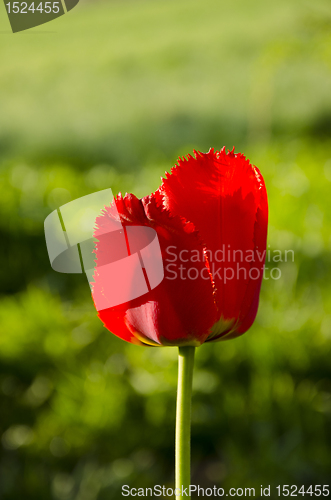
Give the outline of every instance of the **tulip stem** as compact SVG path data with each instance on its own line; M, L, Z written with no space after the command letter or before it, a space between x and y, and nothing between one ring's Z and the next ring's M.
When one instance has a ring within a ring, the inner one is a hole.
M191 449L191 410L192 388L195 347L190 346L179 347L178 370L177 405L176 414L176 439L175 462L175 485L177 490L177 494L176 498L191 498L189 494L189 487L191 483L190 465L191 459L190 455ZM187 491L187 497L182 490L182 488Z

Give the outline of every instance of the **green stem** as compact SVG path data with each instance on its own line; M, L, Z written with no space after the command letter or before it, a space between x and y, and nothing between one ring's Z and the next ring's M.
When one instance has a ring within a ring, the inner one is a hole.
M177 404L176 415L176 440L175 463L175 487L182 491L182 488L187 488L187 493L189 493L188 487L191 483L190 466L191 416L191 407L192 385L195 348L196 347L187 346L183 347L179 347L178 370ZM184 495L179 495L175 498L191 498Z

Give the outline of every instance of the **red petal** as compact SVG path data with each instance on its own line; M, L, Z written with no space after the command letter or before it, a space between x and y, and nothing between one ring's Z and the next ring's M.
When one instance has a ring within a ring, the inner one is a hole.
M256 296L261 285L263 262L249 262L245 260L248 251L258 250L263 253L266 247L267 208L264 181L258 170L241 154L226 153L224 148L220 153L212 150L205 154L195 152L195 158L189 155L187 159L181 159L164 181L158 192L163 198L163 206L173 214L193 223L199 234L204 245L211 253L210 263L217 291L216 298L218 309L218 318L223 323L232 319L234 325L227 335L234 331L243 333L251 325L251 319L256 313ZM249 272L252 267L256 267L260 274L258 280L250 279ZM239 274L233 253L237 249L236 257L240 268ZM222 258L221 249L225 257L223 262L217 262L216 257ZM214 338L225 335L225 330ZM241 322L247 317L245 322L240 329ZM236 279L230 279L233 272ZM240 249L243 253L244 259L241 258ZM225 273L229 279L224 281ZM257 218L258 210L261 215Z
M206 279L199 277L195 280L182 280L175 262L170 271L167 264L168 253L167 248L174 245L178 250L199 251L203 255L203 248L192 224L187 224L177 217L173 217L165 210L157 205L154 195L140 200L132 195L127 195L123 198L119 196L115 201L119 217L114 209L114 205L106 209L96 222L101 234L107 230L107 224L111 225L114 219L120 219L123 225L145 225L153 228L157 233L165 266L165 276L162 282L155 288L144 295L125 304L99 311L99 316L107 328L116 335L132 343L136 338L143 343L150 343L154 345L199 345L205 341L216 318L216 309L213 298L213 289L211 280L208 272L204 274ZM103 287L101 267L111 249L106 238L101 238L96 247L97 261L95 279L93 290L94 295L102 294ZM203 260L194 264L199 273L206 271L206 262ZM177 270L177 279L171 279ZM94 234L98 238L98 228Z
M266 243L268 219L268 207L266 190L264 184L261 190L260 206L258 206L254 231L254 239L255 247L260 253L264 253L263 261L259 263L259 267L260 273L260 279L256 281L250 279L246 292L241 311L240 320L241 318L241 324L238 329L239 334L246 332L250 328L254 321L257 313L259 301L259 296L262 283L266 250Z

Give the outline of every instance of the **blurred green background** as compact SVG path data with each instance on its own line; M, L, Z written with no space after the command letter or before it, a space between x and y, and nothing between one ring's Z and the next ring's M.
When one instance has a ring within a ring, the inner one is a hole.
M4 500L101 500L121 498L121 485L145 487L157 484L174 486L174 437L177 353L175 348L143 348L124 343L104 329L94 309L85 276L56 274L50 267L43 234L43 219L54 209L72 199L105 188L143 196L153 191L180 154L224 146L245 153L261 170L266 180L270 206L269 249L295 250L295 261L277 263L283 277L263 283L258 318L249 332L237 340L201 346L197 352L194 385L192 443L193 483L203 486L248 487L289 484L303 485L329 484L331 468L331 216L330 212L331 156L331 6L328 0L231 1L209 0L81 1L69 14L38 28L12 35L4 6L0 6L0 237L1 241L0 366L0 498Z

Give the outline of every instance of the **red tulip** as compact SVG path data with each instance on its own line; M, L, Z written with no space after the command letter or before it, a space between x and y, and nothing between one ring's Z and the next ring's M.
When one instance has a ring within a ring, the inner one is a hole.
M194 346L207 342L232 338L242 334L250 328L256 316L265 260L268 210L266 189L262 175L242 154L227 153L224 148L220 151L211 150L206 154L196 152L180 160L163 181L160 187L155 193L140 199L131 194L119 195L112 206L106 208L96 221L96 238L101 227L103 233L114 220L120 220L123 226L144 226L153 228L158 235L164 266L164 278L160 284L141 297L122 304L98 311L99 317L110 331L122 339L136 344ZM111 250L109 240L100 238L95 250L97 259L94 277L93 292L94 300L102 295L105 280L101 269L105 258Z

